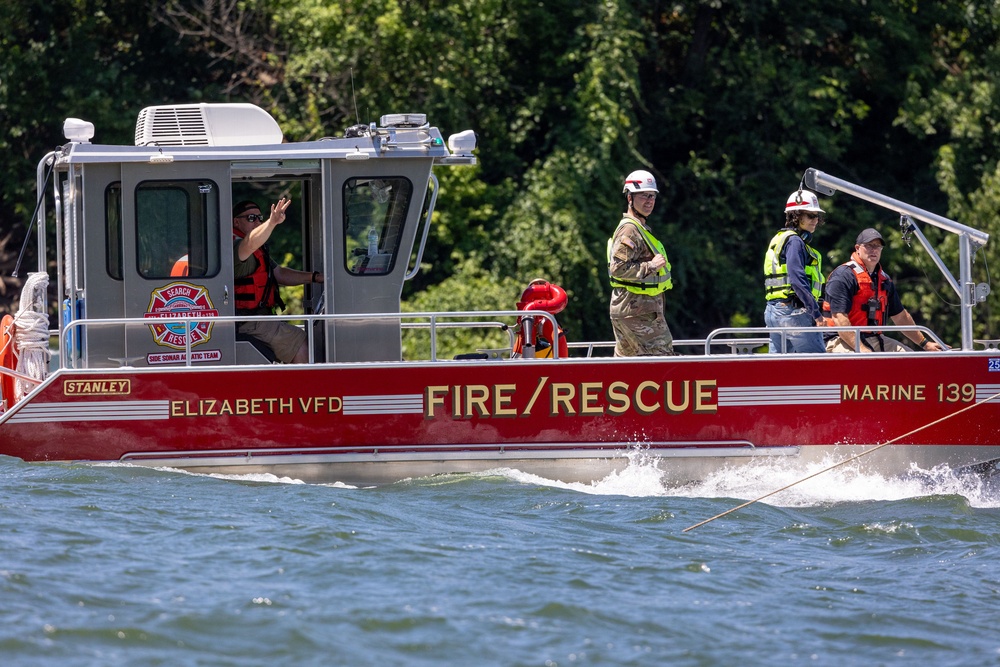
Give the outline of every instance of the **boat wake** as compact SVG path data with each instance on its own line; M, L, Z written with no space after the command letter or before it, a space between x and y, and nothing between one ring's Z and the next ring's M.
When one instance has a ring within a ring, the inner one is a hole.
M784 461L762 460L722 469L697 482L680 486L670 486L664 483L663 462L639 450L629 455L629 467L591 484L561 482L508 469L490 472L521 483L535 484L596 495L618 495L634 497L666 497L756 499L781 489L761 501L774 506L787 507L806 507L844 502L888 501L955 494L964 497L973 508L1000 508L1000 475L985 479L981 476L941 466L926 470L915 467L904 477L885 477L859 463L826 470L840 461L831 458L808 466L790 466ZM804 479L825 470L815 477Z
M280 484L303 485L308 483L302 480L286 476L279 476L269 473L228 474L195 472L179 468L159 466L149 467L123 462L102 462L93 465L97 467L130 468L140 470L155 470L161 472L229 481L265 484ZM322 485L337 488L353 489L357 487L337 482Z
M886 477L858 462L827 470L839 461L832 458L809 465L789 465L786 461L764 459L717 470L700 481L679 486L666 483L662 466L669 465L641 448L628 452L629 465L622 470L593 483L563 482L509 468L498 468L478 473L459 474L406 480L424 485L433 479L440 483L457 483L464 479L498 477L520 484L535 485L593 495L639 497L723 498L760 501L778 507L811 507L845 502L888 501L938 496L961 496L974 508L1000 508L1000 474L987 477L942 466L927 471L914 466L908 475L901 477ZM198 473L175 468L162 467L158 471L231 481L264 484L306 484L302 480L265 473L239 475ZM341 489L366 488L336 482L321 485ZM126 463L107 463L98 465L117 467L137 467Z

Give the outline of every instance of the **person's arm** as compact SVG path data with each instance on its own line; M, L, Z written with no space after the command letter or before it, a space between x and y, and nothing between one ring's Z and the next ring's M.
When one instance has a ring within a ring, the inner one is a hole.
M273 274L277 283L286 286L301 285L313 283L322 284L324 281L323 274L318 271L310 272L297 270L282 266L275 266L273 270Z
M622 226L613 242L610 269L611 275L621 280L628 281L639 281L655 273L665 265L666 260L662 255L657 253L650 260L640 261L640 257L647 255L645 240L640 231L632 224Z
M914 326L915 322L912 317L903 306L893 280L886 278L883 284L888 301L887 312L894 325L901 326ZM904 331L903 334L921 349L928 351L940 351L942 347L918 331Z
M237 254L239 261L246 261L253 253L267 242L276 226L283 223L286 216L285 212L291 203L290 199L282 198L276 204L272 204L269 218L244 237L237 248Z
M856 350L855 343L856 336L854 331L840 331L838 333L841 339L852 351ZM832 317L837 326L852 326L851 322L846 314L842 312L833 312ZM861 340L860 352L871 352L874 351Z
M921 349L928 351L940 351L944 348L920 332L914 331L904 331L903 334ZM901 312L891 316L893 323L898 326L908 326L915 325L915 322L910 314L904 308Z
M794 236L786 242L786 264L789 282L795 294L803 304L817 325L825 325L820 307L812 293L810 282L805 272L805 262L809 260L804 241L800 237Z
M241 260L238 255L240 242L242 244L242 239L235 238L233 244L234 260L234 278L238 279L250 276L256 269L257 263L252 254L247 260Z

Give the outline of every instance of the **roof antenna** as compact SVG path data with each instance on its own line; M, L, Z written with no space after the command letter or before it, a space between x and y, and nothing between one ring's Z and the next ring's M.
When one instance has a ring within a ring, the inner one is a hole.
M352 96L355 108L356 118L356 123L360 125L360 118L358 114L356 98L356 94L355 90L353 72L353 67L350 68L352 91Z

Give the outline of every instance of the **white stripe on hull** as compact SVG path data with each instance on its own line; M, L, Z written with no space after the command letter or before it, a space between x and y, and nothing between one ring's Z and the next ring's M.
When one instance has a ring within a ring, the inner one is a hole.
M1000 384L975 384L976 391L975 400L978 403L988 400L1000 392Z
M62 403L28 403L9 419L9 423L35 423L140 420L164 420L170 417L170 401L133 401L68 402Z
M424 414L423 394L397 394L395 395L377 395L343 396L343 415L390 414Z
M825 405L841 403L841 385L804 385L794 386L718 387L718 407L754 406L761 405Z

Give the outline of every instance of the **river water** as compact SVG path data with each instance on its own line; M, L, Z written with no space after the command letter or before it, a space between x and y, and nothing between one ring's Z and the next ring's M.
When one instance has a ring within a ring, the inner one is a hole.
M940 473L897 482L842 467L685 533L683 529L801 478L767 465L718 475L695 487L668 490L661 487L654 465L641 463L595 485L565 485L504 469L483 475L424 478L371 489L303 484L267 476L221 478L125 466L38 465L0 456L0 654L5 665L417 665L979 665L1000 663L1000 489Z

